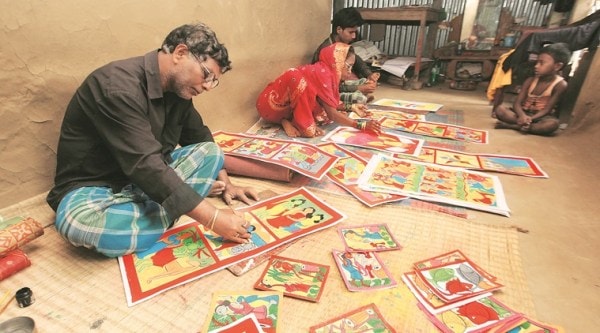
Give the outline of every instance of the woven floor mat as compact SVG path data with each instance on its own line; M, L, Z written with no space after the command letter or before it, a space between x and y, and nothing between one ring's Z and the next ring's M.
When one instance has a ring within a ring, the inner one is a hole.
M495 296L514 309L535 317L533 304L524 275L518 249L517 231L507 225L492 225L411 207L395 206L367 207L348 197L313 191L319 198L349 216L341 223L348 225L387 223L395 237L403 246L403 250L383 252L379 254L398 282L398 287L374 292L351 292L346 289L331 255L331 250L344 248L335 227L301 238L279 255L331 265L331 271L319 304L285 297L281 305L281 332L306 332L309 327L371 302L376 303L384 317L400 332L438 332L417 307L415 299L400 279L403 272L410 270L413 262L458 248L481 266L497 277L506 286ZM28 308L20 308L13 301L0 316L0 321L19 316L31 316L36 322L39 332L79 332L92 330L98 332L166 331L179 332L198 332L203 325L209 311L208 307L213 291L228 290L250 291L264 268L263 264L239 277L224 270L166 292L130 308L127 306L117 260L105 258L85 250L74 248L63 241L52 226L46 229L46 234L23 247L32 262L32 266L3 281L0 289L13 291L26 286L32 289L36 302ZM284 183L262 181L232 176L237 185L253 186L260 192L271 191L280 195L290 190ZM18 213L44 221L49 216L35 216L35 207L31 207L31 213L25 209ZM7 216L4 209L0 214Z
M46 202L46 197L47 193L43 193L10 206L0 209L0 219L8 219L16 216L31 217L40 223L43 227L47 227L53 225L55 220L55 213Z

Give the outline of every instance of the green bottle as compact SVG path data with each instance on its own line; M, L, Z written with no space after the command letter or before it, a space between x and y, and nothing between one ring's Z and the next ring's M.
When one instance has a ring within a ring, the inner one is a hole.
M436 60L433 65L431 69L430 74L429 85L432 86L437 84L439 74L440 70L439 64L437 60Z

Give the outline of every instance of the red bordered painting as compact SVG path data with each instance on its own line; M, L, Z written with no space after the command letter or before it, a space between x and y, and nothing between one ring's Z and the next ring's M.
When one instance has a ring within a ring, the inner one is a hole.
M299 188L291 192L236 210L242 213L253 229L249 243L243 244L227 241L195 222L179 226L167 231L155 245L146 251L124 256L118 258L129 307L167 290L200 278L239 262L253 257L311 233L330 227L345 219L344 215L304 188Z

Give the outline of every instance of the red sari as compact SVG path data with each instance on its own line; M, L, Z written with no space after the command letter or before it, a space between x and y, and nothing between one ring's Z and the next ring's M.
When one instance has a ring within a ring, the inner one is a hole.
M321 50L318 63L305 65L287 70L273 82L269 83L259 96L256 105L259 115L268 122L279 123L284 119L290 120L303 136L311 137L315 135L317 123L330 121L325 112L316 100L318 96L325 104L335 109L339 103L339 87L341 76L349 49L349 45L341 43L335 43Z

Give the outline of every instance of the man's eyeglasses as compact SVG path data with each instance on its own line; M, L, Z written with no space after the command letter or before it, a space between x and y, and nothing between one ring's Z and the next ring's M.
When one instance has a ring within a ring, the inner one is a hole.
M209 69L206 66L198 57L194 55L194 56L200 65L203 71L204 75L204 82L210 85L210 89L212 89L216 88L219 84L219 80L216 78L214 73Z
M200 63L204 73L204 82L209 84L211 89L212 89L216 88L219 84L219 80L215 77L215 74L211 71L202 63Z

